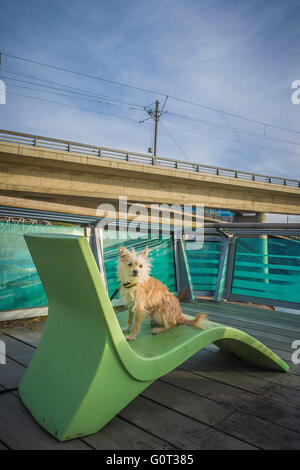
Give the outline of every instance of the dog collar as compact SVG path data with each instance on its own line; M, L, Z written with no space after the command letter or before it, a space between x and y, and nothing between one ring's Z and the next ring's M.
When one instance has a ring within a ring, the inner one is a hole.
M136 285L138 283L134 283L126 282L128 283L123 283L123 286L128 289Z

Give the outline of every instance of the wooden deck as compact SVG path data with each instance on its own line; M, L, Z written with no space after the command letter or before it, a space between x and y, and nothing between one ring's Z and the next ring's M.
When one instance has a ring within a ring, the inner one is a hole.
M287 374L260 370L227 358L213 345L208 346L171 373L158 380L133 401L116 417L99 432L91 436L62 443L55 440L36 423L18 398L17 386L39 342L44 324L40 322L28 327L22 326L1 330L0 339L5 341L7 349L7 365L0 365L0 449L78 449L135 450L144 449L157 450L180 449L186 450L223 449L300 449L300 365L291 365L291 372ZM300 339L300 316L237 305L203 302L196 304L183 304L184 311L190 314L205 310L209 315L210 319L242 329L265 343L290 364L293 340Z

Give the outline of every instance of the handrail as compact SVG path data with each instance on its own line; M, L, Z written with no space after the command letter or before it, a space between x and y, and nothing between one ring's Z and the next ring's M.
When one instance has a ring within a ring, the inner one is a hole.
M256 182L281 185L285 186L300 187L300 181L292 179L253 173L208 165L184 161L139 153L92 145L35 135L5 130L0 130L0 142L7 142L22 145L28 145L45 148L81 154L87 154L106 159L115 159L135 163L143 163L159 167L170 168L176 170L190 171L218 176L224 176Z

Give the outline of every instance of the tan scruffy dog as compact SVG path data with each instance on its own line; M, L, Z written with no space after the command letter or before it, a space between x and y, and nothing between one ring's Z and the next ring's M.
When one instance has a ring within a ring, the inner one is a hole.
M146 315L150 317L152 326L157 325L152 331L153 335L162 332L179 325L190 325L195 327L202 328L201 321L207 316L204 314L198 314L195 319L191 320L185 317L182 313L179 300L171 294L166 286L156 279L150 276L150 264L147 258L149 250L148 247L141 253L137 253L133 250L129 251L124 247L120 247L120 259L118 267L118 274L121 282L120 293L120 297L128 306L129 314L127 327L122 330L129 333L133 323L133 316L135 316L134 326L131 333L125 338L132 341L138 333L142 318Z

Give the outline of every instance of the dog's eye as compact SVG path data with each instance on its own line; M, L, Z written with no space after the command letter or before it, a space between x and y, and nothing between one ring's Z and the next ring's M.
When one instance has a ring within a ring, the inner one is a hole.
M141 268L144 266L140 265L140 269Z
M129 263L128 266L132 266L132 263Z

